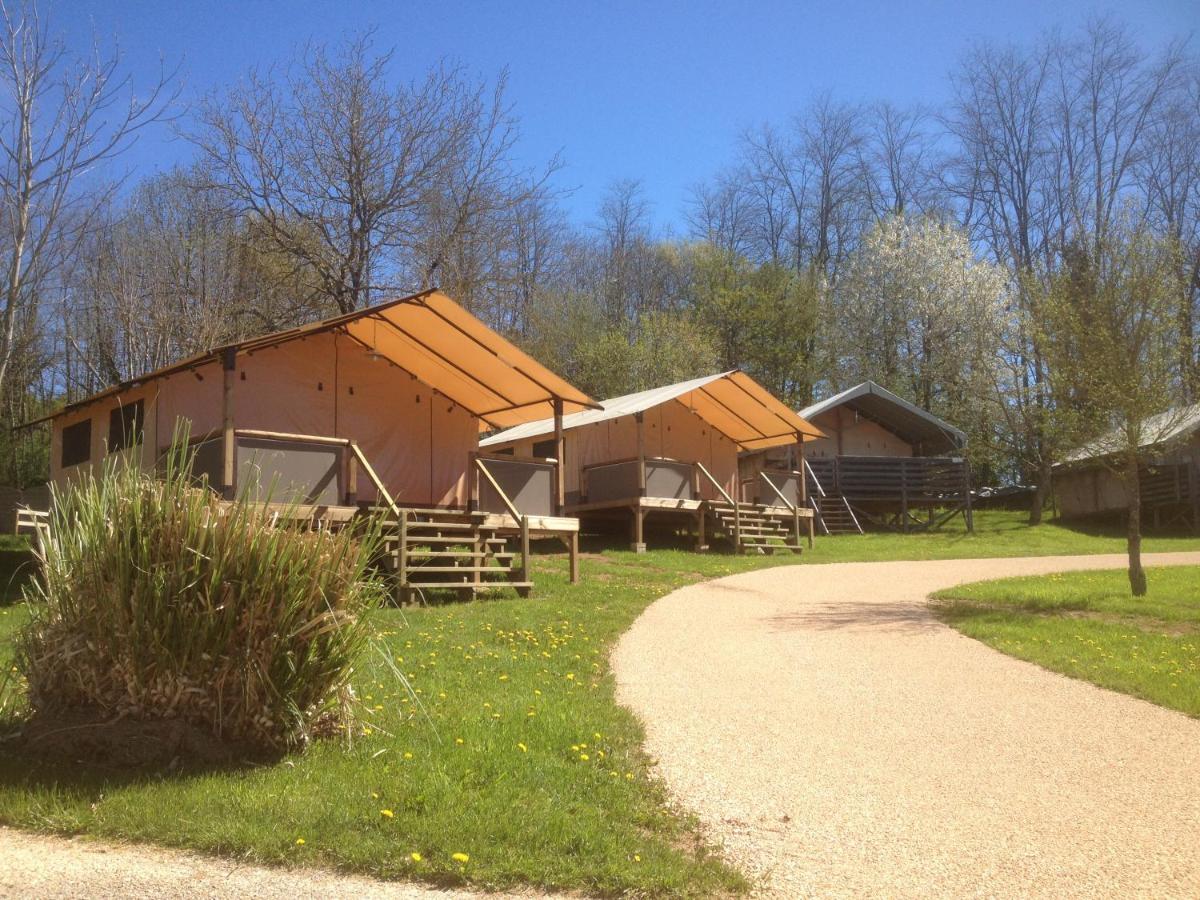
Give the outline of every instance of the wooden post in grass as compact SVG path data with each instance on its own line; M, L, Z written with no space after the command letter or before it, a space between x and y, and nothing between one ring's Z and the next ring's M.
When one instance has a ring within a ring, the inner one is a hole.
M223 356L222 433L223 441L222 493L226 500L233 500L235 491L235 461L236 450L233 396L236 373L236 347L225 348Z

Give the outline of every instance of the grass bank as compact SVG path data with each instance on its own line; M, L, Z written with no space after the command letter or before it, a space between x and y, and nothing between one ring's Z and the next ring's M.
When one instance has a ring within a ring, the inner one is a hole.
M1144 598L1131 598L1126 571L1078 572L975 583L945 590L936 595L940 617L959 631L1005 653L1076 678L1200 717L1200 567L1167 567L1148 570L1150 593Z
M359 665L353 682L369 713L367 725L351 746L329 741L274 765L213 771L131 776L82 766L69 771L0 753L0 823L31 829L146 841L272 863L321 865L386 877L500 888L521 884L584 892L703 896L740 891L745 881L713 856L688 818L672 810L641 750L643 734L634 716L616 704L607 659L613 642L652 600L683 584L769 565L874 560L1120 552L1120 535L1077 532L1051 524L1028 528L1017 513L983 513L972 536L955 526L930 535L873 535L823 539L805 556L747 557L659 549L640 556L623 551L589 552L583 561L583 584L567 585L562 557L537 557L535 596L377 613L374 622L375 648ZM0 660L7 652L7 638L28 614L19 604L0 608ZM1151 538L1146 551L1200 549L1200 540L1182 538ZM391 666L407 674L417 694L407 695Z

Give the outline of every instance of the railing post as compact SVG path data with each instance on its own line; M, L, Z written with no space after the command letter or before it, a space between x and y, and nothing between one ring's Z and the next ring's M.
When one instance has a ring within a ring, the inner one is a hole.
M473 513L481 510L480 479L480 474L478 464L479 456L475 453L470 454L469 477L469 486L468 511Z
M799 508L808 506L807 478L803 442L804 437L802 433L796 432L796 456L799 463L798 468L796 512L795 520L796 542L799 546L800 536L800 525ZM814 545L814 532L815 524L811 515L808 520L807 537L808 548L812 549Z
M408 510L399 510L399 544L397 550L397 601L401 602L407 599L407 589L408 579L407 575L408 561Z
M530 541L529 520L528 516L521 516L520 521L520 532L521 554L522 558L521 567L521 574L520 581L527 584L530 580Z
M356 456L348 445L345 449L347 457L346 465L347 473L346 506L357 506L358 498L358 462Z
M734 534L736 552L741 553L743 549L741 538L741 504L740 497L734 495L734 522L735 536Z
M224 351L222 362L223 368L222 417L223 445L222 492L226 500L235 499L235 476L236 450L233 397L236 374L236 348L230 347Z

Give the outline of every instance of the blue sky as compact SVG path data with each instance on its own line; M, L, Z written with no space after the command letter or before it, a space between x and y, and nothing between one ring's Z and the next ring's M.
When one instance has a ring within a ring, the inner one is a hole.
M1070 27L1097 12L1115 11L1149 47L1200 30L1200 0L1127 0L1118 4L1071 0L862 2L712 2L506 3L243 0L239 2L148 2L144 0L61 0L52 8L72 47L87 48L93 28L102 41L117 38L137 84L152 78L161 53L170 66L180 65L188 98L236 80L248 67L282 60L308 39L335 40L375 25L379 47L397 46L396 76L411 78L442 58L457 60L475 74L491 77L508 66L511 98L522 121L521 158L533 165L561 151L566 164L557 185L573 192L566 202L573 221L588 223L607 184L620 177L641 179L659 225L679 228L688 188L729 161L738 132L765 121L782 122L815 94L827 90L844 99L936 103L946 99L946 74L972 40L982 38L1028 42L1054 26ZM191 149L162 129L144 136L121 163L139 175L189 159Z

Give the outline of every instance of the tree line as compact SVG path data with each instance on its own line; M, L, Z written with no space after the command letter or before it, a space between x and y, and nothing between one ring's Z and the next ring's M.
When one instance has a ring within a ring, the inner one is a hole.
M939 108L853 101L826 92L799 103L793 117L732 134L729 162L689 192L680 233L660 230L637 179L614 181L588 223L574 225L566 215L557 157L533 167L517 161L520 126L503 73L486 80L446 62L409 81L396 80L394 55L368 34L336 45L315 44L186 106L169 70L147 91L135 93L114 54L69 54L43 12L30 4L6 8L0 40L0 199L4 237L0 395L7 424L224 341L292 325L436 285L595 397L612 395L739 366L796 407L869 377L965 429L982 480L1036 483L1035 520L1043 507L1052 467L1072 445L1121 420L1112 380L1084 385L1079 364L1141 366L1156 373L1151 406L1195 401L1200 390L1200 65L1183 41L1146 49L1122 23L1104 17L1026 45L976 42L949 64L949 101ZM1132 355L1069 337L1102 326L1097 297L1141 296L1154 283L1152 329ZM188 164L131 182L102 178L140 129L172 128L194 151ZM44 441L6 438L6 481L45 477Z

